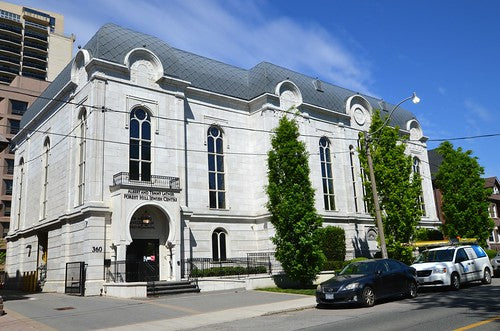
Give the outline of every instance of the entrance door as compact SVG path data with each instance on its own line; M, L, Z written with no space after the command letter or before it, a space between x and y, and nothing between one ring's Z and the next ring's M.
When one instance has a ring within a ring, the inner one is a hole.
M159 280L159 239L134 239L132 243L127 247L126 258L126 282L143 281L155 281Z

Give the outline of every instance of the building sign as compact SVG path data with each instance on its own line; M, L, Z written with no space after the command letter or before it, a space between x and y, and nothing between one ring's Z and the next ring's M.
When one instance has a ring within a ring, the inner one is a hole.
M177 202L177 198L173 192L168 192L157 190L132 189L131 189L129 189L127 193L124 193L124 199L137 200L157 201L172 202Z

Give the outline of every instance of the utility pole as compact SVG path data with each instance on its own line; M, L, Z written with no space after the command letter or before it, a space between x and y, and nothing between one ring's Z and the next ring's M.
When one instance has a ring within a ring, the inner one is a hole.
M376 223L377 225L381 248L382 258L388 258L384 232L380 209L378 193L376 183L374 171L373 166L373 162L370 149L371 137L369 134L367 134L365 148L366 146L366 152L369 171L371 185L373 197L375 212Z

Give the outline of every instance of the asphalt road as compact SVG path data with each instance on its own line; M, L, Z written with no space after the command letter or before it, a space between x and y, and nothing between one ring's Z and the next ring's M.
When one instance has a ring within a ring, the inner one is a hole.
M315 308L314 297L255 291L238 290L169 296L143 299L122 299L102 297L77 297L61 294L46 293L30 294L20 294L0 292L5 298L4 304L7 314L0 317L0 330L93 330L97 329L120 330L173 330L195 328L199 330L382 330L452 330L463 327L476 326L473 330L500 330L500 278L494 278L491 285L469 285L457 292L451 291L425 291L414 299L397 299L380 302L373 308L341 307L319 309ZM481 325L473 324L485 322Z
M398 299L379 302L373 308L339 307L324 309L313 308L252 318L204 327L197 330L312 330L415 330L420 330L424 331L435 330L443 331L463 328L477 331L500 330L500 278L494 278L491 285L469 284L458 291L426 290L421 291L416 299Z

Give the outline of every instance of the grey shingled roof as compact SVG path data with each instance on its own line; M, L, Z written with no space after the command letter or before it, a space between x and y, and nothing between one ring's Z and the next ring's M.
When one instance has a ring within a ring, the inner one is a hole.
M323 93L314 89L313 78L267 62L262 62L248 70L240 68L211 59L174 48L158 38L124 28L114 24L106 24L98 30L84 48L89 51L92 58L97 58L123 65L126 54L131 50L135 48L145 47L158 56L164 68L164 75L181 79L190 82L193 87L245 100L250 100L265 93L274 93L276 85L285 79L289 79L297 85L302 95L303 102L345 114L345 103L347 98L357 93L322 81ZM30 122L70 79L71 67L71 62L31 106L22 118L21 128ZM392 124L404 128L407 121L416 117L405 109L400 109L393 115ZM376 109L380 108L379 99L363 95L371 104ZM387 104L385 108L392 109L393 105Z
M436 175L443 160L443 155L439 154L437 149L431 149L433 150L428 150L428 158L430 169L432 179L434 179Z

